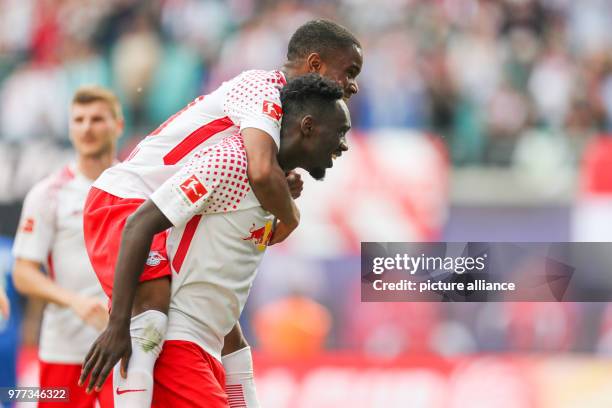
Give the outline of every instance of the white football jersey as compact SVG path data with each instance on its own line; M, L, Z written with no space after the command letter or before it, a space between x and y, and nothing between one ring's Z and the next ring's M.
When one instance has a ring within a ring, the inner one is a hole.
M247 159L240 134L235 134L216 145L197 152L187 164L151 195L151 199L173 224L167 240L168 255L172 266L172 293L166 339L193 341L220 361L224 337L236 323L246 302L253 280L271 234L273 218L271 214L263 210L251 191L246 175Z
M280 90L286 82L282 73L278 71L248 70L229 81L225 82L217 89L210 94L199 97L169 119L141 141L125 161L105 171L94 183L95 187L121 198L146 198L164 182L179 170L199 149L216 144L226 137L246 128L257 128L269 134L274 140L278 148L280 141L280 125L282 114L280 98Z
M50 277L60 286L86 296L95 296L107 301L91 265L85 248L82 219L84 203L92 182L77 171L75 165L71 165L37 183L27 195L23 207L19 226L13 248L14 257L43 263ZM82 362L89 348L100 332L84 323L71 309L48 303L44 311L39 348L39 355L42 361L70 364Z

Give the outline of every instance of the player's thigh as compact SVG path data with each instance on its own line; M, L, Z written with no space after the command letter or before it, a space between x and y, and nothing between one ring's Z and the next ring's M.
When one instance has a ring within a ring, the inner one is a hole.
M154 377L155 381L153 397L153 407L196 407L219 408L229 408L225 387L225 375L221 363L205 352L193 342L170 340L165 342L162 352L156 363Z
M47 363L40 361L40 388L67 388L68 402L39 401L38 405L40 408L53 407L64 407L68 406L76 408L94 408L96 398L96 394L87 394L84 388L77 385L81 369L80 364L63 364Z

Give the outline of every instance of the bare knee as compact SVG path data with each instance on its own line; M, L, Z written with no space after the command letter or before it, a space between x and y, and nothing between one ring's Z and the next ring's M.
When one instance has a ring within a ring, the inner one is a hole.
M236 324L229 333L225 336L224 341L224 345L222 351L222 355L226 355L234 352L249 346L243 334L239 324Z
M132 310L132 316L135 316L149 310L156 310L168 315L168 313L170 298L170 279L165 277L149 281L139 283L136 294Z

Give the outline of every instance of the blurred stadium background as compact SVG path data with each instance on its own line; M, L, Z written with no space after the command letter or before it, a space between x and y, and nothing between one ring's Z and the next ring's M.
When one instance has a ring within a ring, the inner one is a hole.
M23 198L32 184L71 158L67 129L68 100L78 85L92 82L113 88L120 96L128 120L119 155L124 158L141 138L194 98L244 69L280 67L291 32L310 18L327 17L349 26L363 43L365 59L359 94L349 102L353 117L349 154L343 156L322 184L307 180L300 205L304 222L286 244L268 251L241 322L256 349L256 377L263 406L267 407L612 407L612 366L606 358L612 351L612 308L602 303L523 303L511 304L361 303L359 291L359 241L608 241L612 234L612 139L606 136L612 127L612 4L609 0L337 0L333 1L209 0L0 0L0 274L13 299L12 320L0 322L0 385L36 384L36 350L41 304L17 298L10 285L10 248Z

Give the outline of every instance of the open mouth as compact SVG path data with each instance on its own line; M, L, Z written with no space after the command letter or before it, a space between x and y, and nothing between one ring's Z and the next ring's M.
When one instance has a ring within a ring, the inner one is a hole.
M342 151L341 150L337 150L330 154L329 168L330 166L330 169L333 165L333 161L334 161L342 155Z

